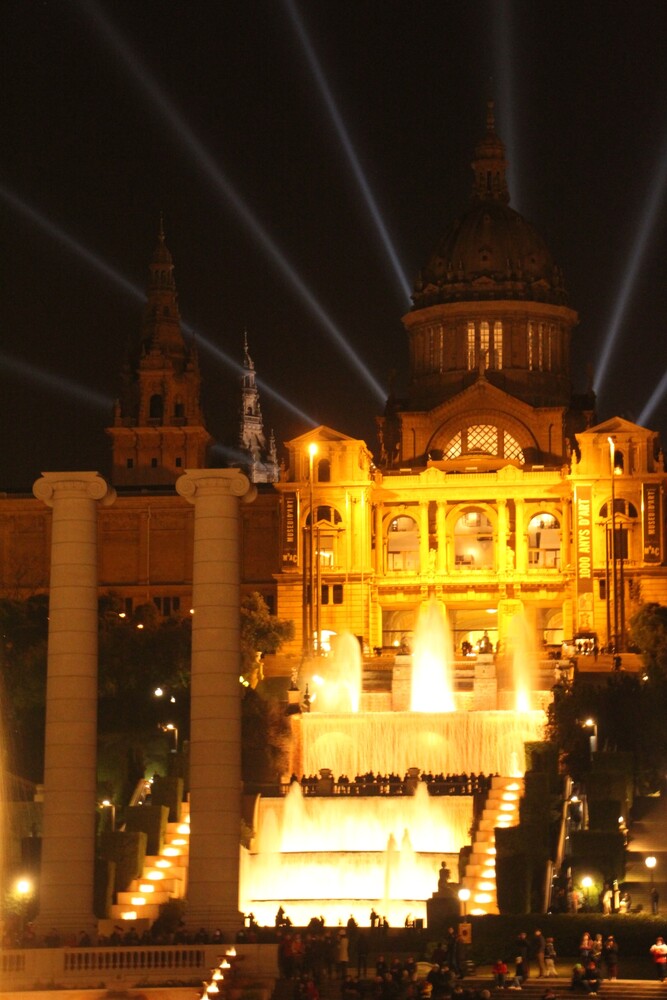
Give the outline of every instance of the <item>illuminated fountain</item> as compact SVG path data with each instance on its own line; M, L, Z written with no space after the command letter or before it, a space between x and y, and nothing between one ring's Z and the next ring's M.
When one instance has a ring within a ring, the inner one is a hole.
M318 712L358 712L361 694L362 660L359 642L355 636L347 631L332 639L332 654L319 661L317 671L312 673L308 679L312 709Z
M452 675L453 653L453 645L445 611L441 603L432 597L420 610L414 636L412 659L411 705L412 711L423 712L453 712L455 708Z
M437 884L439 867L444 857L454 864L460 845L467 842L472 818L472 798L468 796L429 796L425 783L418 784L415 796L303 796L299 785L294 782L285 798L260 799L257 818L258 837L251 852L243 851L241 870L241 909L253 912L260 923L272 924L278 907L282 902L294 923L306 925L312 916L324 914L327 924L345 923L352 912L360 923L366 923L372 906L388 917L390 924L403 923L407 911L422 919L425 915L425 903Z
M535 681L537 672L538 656L536 637L523 613L517 613L510 619L507 635L507 653L511 657L514 694L515 699L514 706L517 712L525 712L531 709L533 701L532 695L535 688Z
M443 860L456 873L460 848L469 844L474 809L471 795L429 795L425 781L415 780L415 794L380 794L377 784L366 794L354 794L354 778L364 774L406 776L409 772L499 774L498 782L511 782L525 772L524 742L543 739L544 712L529 710L529 695L514 710L502 711L493 706L479 711L463 711L457 704L474 704L469 694L454 693L451 645L443 605L432 599L420 615L412 657L411 711L358 711L361 664L358 641L352 636L340 638L333 658L323 657L317 663L322 684L313 673L307 679L317 693L312 712L291 717L293 738L291 768L298 775L323 775L328 794L304 795L298 782L293 782L286 798L260 798L252 825L256 834L249 850L242 851L240 909L253 912L259 923L272 923L280 904L296 924L307 924L312 917L323 915L328 925L346 922L350 914L365 925L372 907L394 924L402 923L409 912L415 920L426 918L426 902L438 886L438 873ZM475 675L475 685L482 685L492 673L495 705L498 699L492 656ZM391 696L376 705L409 704L394 695L405 674L395 665ZM493 826L516 822L518 802L512 815L501 811L493 820ZM475 886L475 905L495 899L495 887L484 894ZM333 781L347 775L353 794L345 794L346 786L339 784L335 795ZM485 834L493 850L493 829ZM494 787L497 801L504 790ZM372 704L364 694L364 708ZM522 658L528 648L521 644Z

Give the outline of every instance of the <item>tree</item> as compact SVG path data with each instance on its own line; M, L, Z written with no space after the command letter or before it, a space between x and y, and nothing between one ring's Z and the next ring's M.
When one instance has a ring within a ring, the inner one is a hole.
M631 640L641 652L649 679L654 680L660 679L667 680L667 607L651 602L643 605L632 617L630 623Z
M43 772L44 737L45 721L48 620L48 598L42 594L24 600L0 599L0 701L3 730L7 741L9 756L9 767L16 773L33 781L41 781Z
M264 598L256 591L242 598L241 607L241 640L242 674L253 689L263 677L261 659L262 655L276 653L281 645L294 637L294 623L271 614Z

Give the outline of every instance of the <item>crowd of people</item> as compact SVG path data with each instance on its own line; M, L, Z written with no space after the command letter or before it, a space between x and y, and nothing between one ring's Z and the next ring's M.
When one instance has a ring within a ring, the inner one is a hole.
M425 783L430 795L464 795L487 794L491 786L493 775L466 773L459 774L422 772L417 777L407 772L403 777L394 773L384 775L370 771L364 774L360 774L351 779L346 774L341 774L336 781L321 775L304 775L299 779L294 773L290 779L290 784L298 782L304 796L331 794L353 796L378 795L413 795L418 782Z

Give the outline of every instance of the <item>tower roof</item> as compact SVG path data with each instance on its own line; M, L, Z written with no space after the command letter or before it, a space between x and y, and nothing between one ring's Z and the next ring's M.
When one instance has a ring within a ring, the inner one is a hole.
M561 275L544 240L534 227L508 205L510 198L507 182L507 166L504 146L495 130L494 106L491 100L487 107L485 134L476 146L472 163L474 178L471 203L466 211L452 222L438 243L416 281L413 296L414 310L440 303L485 299L521 299L566 304L566 295Z

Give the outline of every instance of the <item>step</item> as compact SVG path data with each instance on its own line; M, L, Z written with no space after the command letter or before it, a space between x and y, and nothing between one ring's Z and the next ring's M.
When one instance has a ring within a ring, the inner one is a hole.
M124 904L113 904L110 909L111 917L115 919L143 919L156 920L160 913L160 905L147 904L143 906L136 906Z
M170 893L166 891L143 892L136 886L131 885L130 889L126 891L119 891L117 894L117 901L119 904L132 905L135 899L143 898L146 903L161 905L169 901L172 897Z
M143 872L145 877L150 879L152 873L162 874L166 877L184 880L187 875L187 866L178 863L181 859L175 859L174 861L156 856L146 856Z

